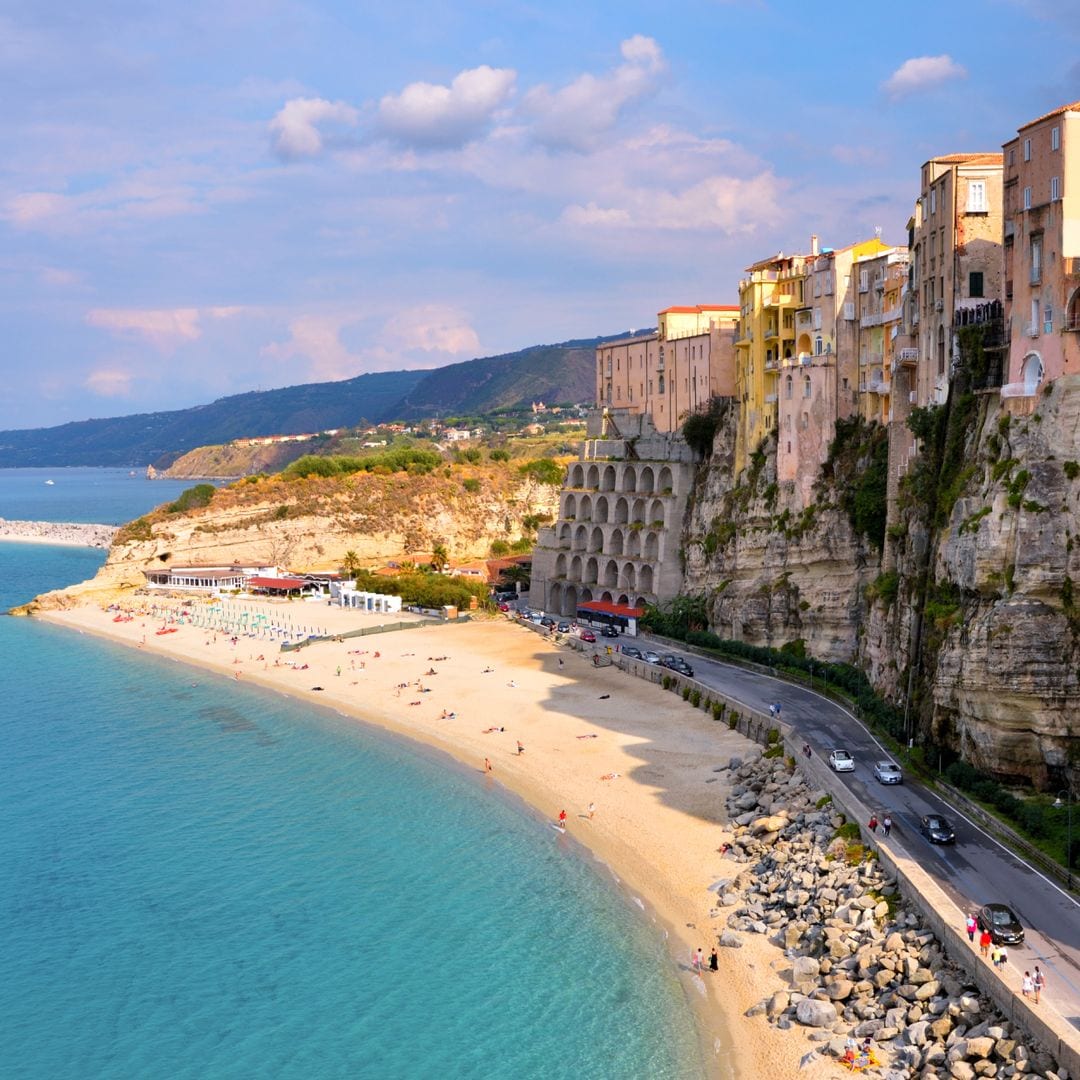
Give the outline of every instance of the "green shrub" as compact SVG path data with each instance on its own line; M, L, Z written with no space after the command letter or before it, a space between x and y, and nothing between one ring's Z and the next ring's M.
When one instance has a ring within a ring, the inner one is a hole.
M819 798L815 804L817 810L823 809L831 804L833 800L831 795L827 794Z
M782 745L774 745L768 747L763 753L763 758L774 759L783 756L783 749Z
M726 710L726 703L713 701L712 706L712 711L713 719L717 721L721 720Z
M670 689L673 681L670 675L662 675L661 683L662 689L666 690Z
M767 734L767 744L771 746L779 743L781 738L781 732L775 728L770 728Z
M692 692L691 687L687 686L683 686L681 689L681 694L684 701L688 701L690 698Z
M518 467L519 473L538 482L555 486L561 486L565 475L565 468L550 458L545 458L526 462Z
M167 507L167 513L182 513L189 510L209 506L217 489L212 484L203 483L183 491L177 499Z
M474 494L478 493L481 488L480 480L476 478L467 478L462 481L462 487L467 493Z
M500 449L492 449L489 454L489 459L494 462L506 462L510 460L510 454L506 450Z
M490 554L495 558L506 556L510 551L510 546L508 542L501 540L494 540L490 546Z
M691 704L696 708L700 707L701 701L701 692L696 688L694 688L689 691L689 699Z
M839 838L845 840L859 840L861 836L860 826L855 822L845 822L836 831L834 838Z
M1070 460L1063 463L1063 470L1066 477L1071 480L1076 479L1080 474L1080 463Z
M740 714L733 710L729 713L728 723L730 729L735 730L740 719Z

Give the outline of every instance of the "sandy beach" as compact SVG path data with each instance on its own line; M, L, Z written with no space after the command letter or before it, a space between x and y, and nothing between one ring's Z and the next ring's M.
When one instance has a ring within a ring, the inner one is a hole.
M752 935L741 950L721 949L719 973L693 971L691 952L700 946L708 958L728 912L717 912L709 885L744 868L725 860L718 850L725 839L727 772L718 770L753 744L670 693L611 667L596 669L584 658L503 617L321 642L284 654L275 643L212 631L187 623L163 635L164 619L147 614L131 598L129 622L95 604L38 613L48 621L213 670L226 679L257 684L316 702L441 750L476 770L478 784L503 785L555 822L565 810L567 832L593 852L668 933L671 954L697 1023L711 1077L836 1076L839 1064L821 1059L799 1071L799 1059L812 1047L798 1029L784 1033L742 1013L781 987L782 952ZM322 606L297 604L288 609L296 622L316 624L337 635L386 618ZM280 621L281 604L245 605Z

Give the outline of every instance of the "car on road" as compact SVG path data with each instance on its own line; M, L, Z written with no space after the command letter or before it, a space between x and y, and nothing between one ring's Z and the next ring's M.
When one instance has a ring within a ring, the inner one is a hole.
M887 760L876 762L873 768L873 772L876 779L883 784L900 784L904 781L901 769L894 762Z
M939 814L930 814L921 818L920 831L930 843L943 844L950 844L955 842L955 832L951 823L943 816Z
M687 677L693 677L694 671L691 665L681 657L675 657L671 663L667 665L673 670Z
M679 658L673 654L662 654L660 662L663 667L673 668Z
M539 621L540 625L546 628L551 628L555 626L555 620L549 616L543 616Z
M614 638L619 637L619 632L617 628L609 624L605 624L602 628L601 632L603 637Z
M560 621L557 626L557 631L561 633L570 633L570 623L567 621Z
M595 633L591 630L585 629L580 632L580 640L584 642L595 643L597 639Z
M990 903L980 908L976 917L979 930L988 930L994 944L1017 945L1023 943L1025 932L1016 915L1008 905L998 903Z
M644 654L643 659L650 664L659 665L660 663L660 657L655 651L647 650Z
M636 646L624 646L621 650L622 655L634 659L642 659L642 653Z
M852 772L855 768L855 762L849 752L843 749L835 749L830 752L828 760L831 768L836 772Z
M500 612L510 612L510 603L503 601L498 604L498 608Z

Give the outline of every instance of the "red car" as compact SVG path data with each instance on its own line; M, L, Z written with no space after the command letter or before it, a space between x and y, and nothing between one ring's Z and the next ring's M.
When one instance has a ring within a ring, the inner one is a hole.
M502 602L498 604L498 609L502 612L507 612L510 610L510 606L507 602Z
M597 639L595 634L590 630L586 629L581 631L580 638L583 642L595 643Z

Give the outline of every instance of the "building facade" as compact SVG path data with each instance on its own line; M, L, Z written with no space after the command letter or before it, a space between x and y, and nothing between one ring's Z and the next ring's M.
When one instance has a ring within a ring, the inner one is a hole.
M600 406L633 414L646 414L657 431L676 432L688 414L706 406L712 396L733 396L735 389L735 359L734 342L738 311L734 306L705 305L690 307L671 307L659 313L656 333L607 342L597 347L596 366L596 401Z
M1008 373L1001 395L1007 398L1033 398L1041 384L1063 375L1080 372L1080 102L1073 102L1027 124L1004 146L1005 206L1003 232L1006 325L1008 338Z
M858 389L859 413L866 420L887 424L891 419L892 368L902 327L902 294L907 282L909 259L907 249L892 249L868 258L859 266L859 289L856 295L856 314L858 318ZM866 283L863 289L864 274Z
M921 168L921 190L913 220L910 285L914 301L911 330L918 342L917 405L940 403L946 399L955 354L954 326L956 311L1002 298L1002 155L998 153L949 154L928 160Z

